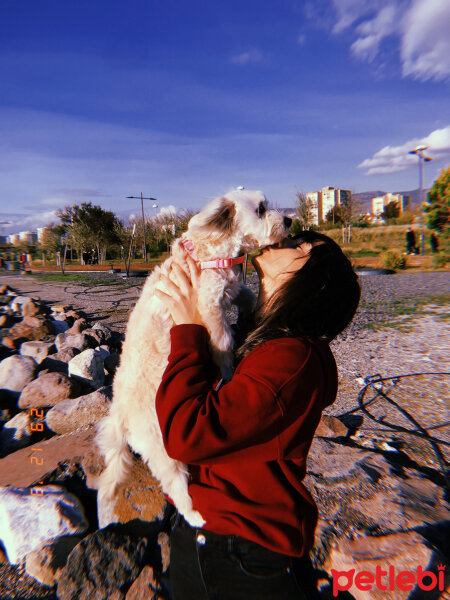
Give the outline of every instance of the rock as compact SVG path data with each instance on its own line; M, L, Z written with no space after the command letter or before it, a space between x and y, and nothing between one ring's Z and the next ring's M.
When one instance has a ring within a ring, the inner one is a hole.
M102 333L95 330L91 328L86 328L88 329L84 329L83 333L90 339L91 343L91 347L96 347L102 344L103 337Z
M10 306L14 312L18 312L22 313L23 307L28 304L34 304L34 302L32 298L27 296L14 296L10 301Z
M17 350L20 348L21 344L28 340L29 338L21 336L9 335L9 334L5 336L4 336L2 340L2 344L8 348L12 350Z
M163 600L167 597L163 592L163 588L156 578L152 567L145 565L137 578L133 583L125 596L125 600Z
M71 327L67 332L68 333L73 334L77 334L81 333L89 327L87 322L85 318L80 318L75 320L75 321Z
M55 360L56 353L45 358L42 362L40 366L43 370L50 372L55 372L62 373L68 376L68 363L60 360Z
M69 347L78 349L80 352L92 346L92 341L84 333L76 334L78 333L71 334L66 331L66 332L58 334L55 339L55 343L58 351Z
M32 358L18 355L13 355L0 362L0 389L6 389L18 393L22 391L28 383L32 381L35 377L37 363Z
M51 321L44 316L37 315L39 316L25 316L22 321L10 328L9 332L9 336L15 338L26 338L29 340L42 340L48 336L54 334L54 327Z
M111 330L106 326L99 322L97 322L93 325L92 329L100 333L102 337L102 344L107 343L108 343L112 336L113 335Z
M125 482L117 486L117 490L114 497L110 500L97 497L98 518L100 527L105 527L112 523L129 523L136 520L150 522L163 521L167 501L158 482L140 458L133 460L132 466Z
M65 313L62 312L60 313L53 314L52 319L54 321L69 322Z
M25 560L25 569L28 574L44 585L51 587L55 586L61 572L67 561L68 556L73 549L83 538L80 536L75 535L73 536L63 536L37 550L28 553Z
M61 373L55 372L48 372L46 373L41 373L39 377L27 385L21 393L18 404L21 409L47 407L51 407L61 402L70 398L75 398L80 392L80 384L75 380Z
M358 462L370 454L367 451L352 447L339 444L323 439L314 437L308 457L308 473L316 476L320 478L342 478L347 477L360 468Z
M87 349L82 352L69 361L69 375L78 378L85 383L87 383L93 387L96 388L103 386L105 380L103 359L101 357L101 353L93 349Z
M354 540L346 539L340 541L337 547L330 552L329 563L329 569L333 578L333 591L348 590L356 600L383 600L387 597L393 600L405 600L410 597L410 592L415 586L415 582L408 584L407 589L403 590L395 582L387 595L385 590L389 589L388 576L390 568L396 576L402 571L409 571L416 575L418 566L425 570L433 570L437 576L436 565L440 562L446 563L444 557L424 544L424 538L414 531L408 531L385 536L368 536L360 537ZM358 589L352 576L366 570L372 577L372 584L364 582L365 589ZM377 585L376 579L377 567L379 572L379 580L384 589ZM354 570L352 574L347 575L339 572ZM424 583L429 584L431 578L425 578ZM385 575L380 572L381 568Z
M87 317L86 313L85 313L81 310L69 310L67 311L66 312L66 316L74 319L75 321L79 319L86 319Z
M96 428L92 426L83 430L61 436L56 436L48 440L43 440L35 444L17 451L0 460L0 486L10 485L14 487L24 487L36 484L58 468L58 464L65 461L80 464L86 475L86 483L88 487L93 487L93 479L101 472L101 462L98 449L94 442Z
M57 486L50 485L33 488L0 488L0 536L10 563L16 564L30 552L40 547L49 540L60 536L84 533L88 526L82 507L75 497Z
M51 308L52 312L57 313L64 313L68 311L72 310L72 305L52 305Z
M51 356L56 360L62 361L68 363L73 358L79 354L80 354L80 350L76 348L72 347L66 347L68 348L63 347L65 348L61 348L58 352Z
M54 344L50 342L34 341L28 341L21 344L20 349L20 354L23 356L29 356L35 360L39 364L52 352L54 348Z
M3 315L0 316L0 327L8 327L9 323L8 316L3 314Z
M325 437L329 437L333 438L338 437L346 437L348 433L348 429L338 418L331 416L327 415L323 415L316 430L315 435Z
M75 430L95 423L108 414L112 395L112 386L107 386L88 394L72 400L65 400L59 403L46 414L46 425L53 431L60 434L75 431Z
M26 412L21 412L5 423L0 433L0 455L4 456L28 445L34 432L31 430L31 426L35 427L36 419Z
M48 315L49 312L47 308L36 302L32 300L30 302L23 304L22 308L22 312L23 316Z
M59 600L87 600L93 598L113 600L125 600L125 592L131 585L137 577L143 566L147 542L144 538L136 542L127 536L106 530L100 530L86 537L73 549L68 558L67 563L60 573L57 588L57 596Z

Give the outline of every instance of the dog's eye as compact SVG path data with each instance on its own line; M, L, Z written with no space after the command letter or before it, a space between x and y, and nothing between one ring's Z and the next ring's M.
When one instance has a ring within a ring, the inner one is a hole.
M258 217L262 217L265 213L266 211L266 207L264 203L262 202L261 201L256 211Z

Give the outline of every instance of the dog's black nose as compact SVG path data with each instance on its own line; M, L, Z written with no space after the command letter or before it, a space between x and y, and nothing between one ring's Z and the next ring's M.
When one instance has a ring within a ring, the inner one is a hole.
M290 218L285 216L283 220L284 222L284 226L287 228L285 229L289 229L292 223L292 219Z

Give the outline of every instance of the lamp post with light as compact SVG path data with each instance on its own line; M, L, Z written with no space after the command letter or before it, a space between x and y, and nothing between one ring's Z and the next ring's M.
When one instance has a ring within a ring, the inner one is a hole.
M129 199L140 199L141 201L142 212L143 232L143 255L145 259L145 262L148 263L147 251L146 246L145 224L144 205L144 200L152 200L150 201L156 202L156 198L150 197L143 197L142 191L140 197L128 196L126 197ZM153 208L157 208L158 206L157 204L153 204Z
M432 157L427 156L423 153L427 148L428 150L428 146L421 145L408 152L410 154L414 154L418 156L419 162L419 178L420 200L422 202L424 202L424 171L423 167L425 162L429 162L433 160Z
M424 195L424 163L429 162L433 160L433 158L425 155L424 151L428 149L428 146L422 145L416 146L416 148L409 152L409 154L413 154L418 156L419 162L419 179L420 201L422 206L425 200ZM421 254L424 255L425 253L425 235L422 226L422 218L421 221Z

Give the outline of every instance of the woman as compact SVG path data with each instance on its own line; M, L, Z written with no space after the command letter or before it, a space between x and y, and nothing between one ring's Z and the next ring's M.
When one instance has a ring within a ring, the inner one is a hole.
M237 351L237 366L232 380L216 390L219 375L209 353L208 335L197 312L196 288L199 274L195 263L188 258L188 273L176 265L165 282L168 294L158 293L168 302L175 324L171 331L171 355L156 398L156 407L166 450L170 456L188 464L191 478L189 488L194 507L207 522L202 529L193 529L179 515L172 530L170 575L175 600L228 599L232 600L309 598L307 582L302 572L313 544L318 511L311 496L301 482L305 475L307 454L323 409L334 401L337 393L337 368L328 343L347 326L356 311L360 294L357 278L338 245L325 235L306 231L265 248L252 261L260 280L260 291L252 328Z

